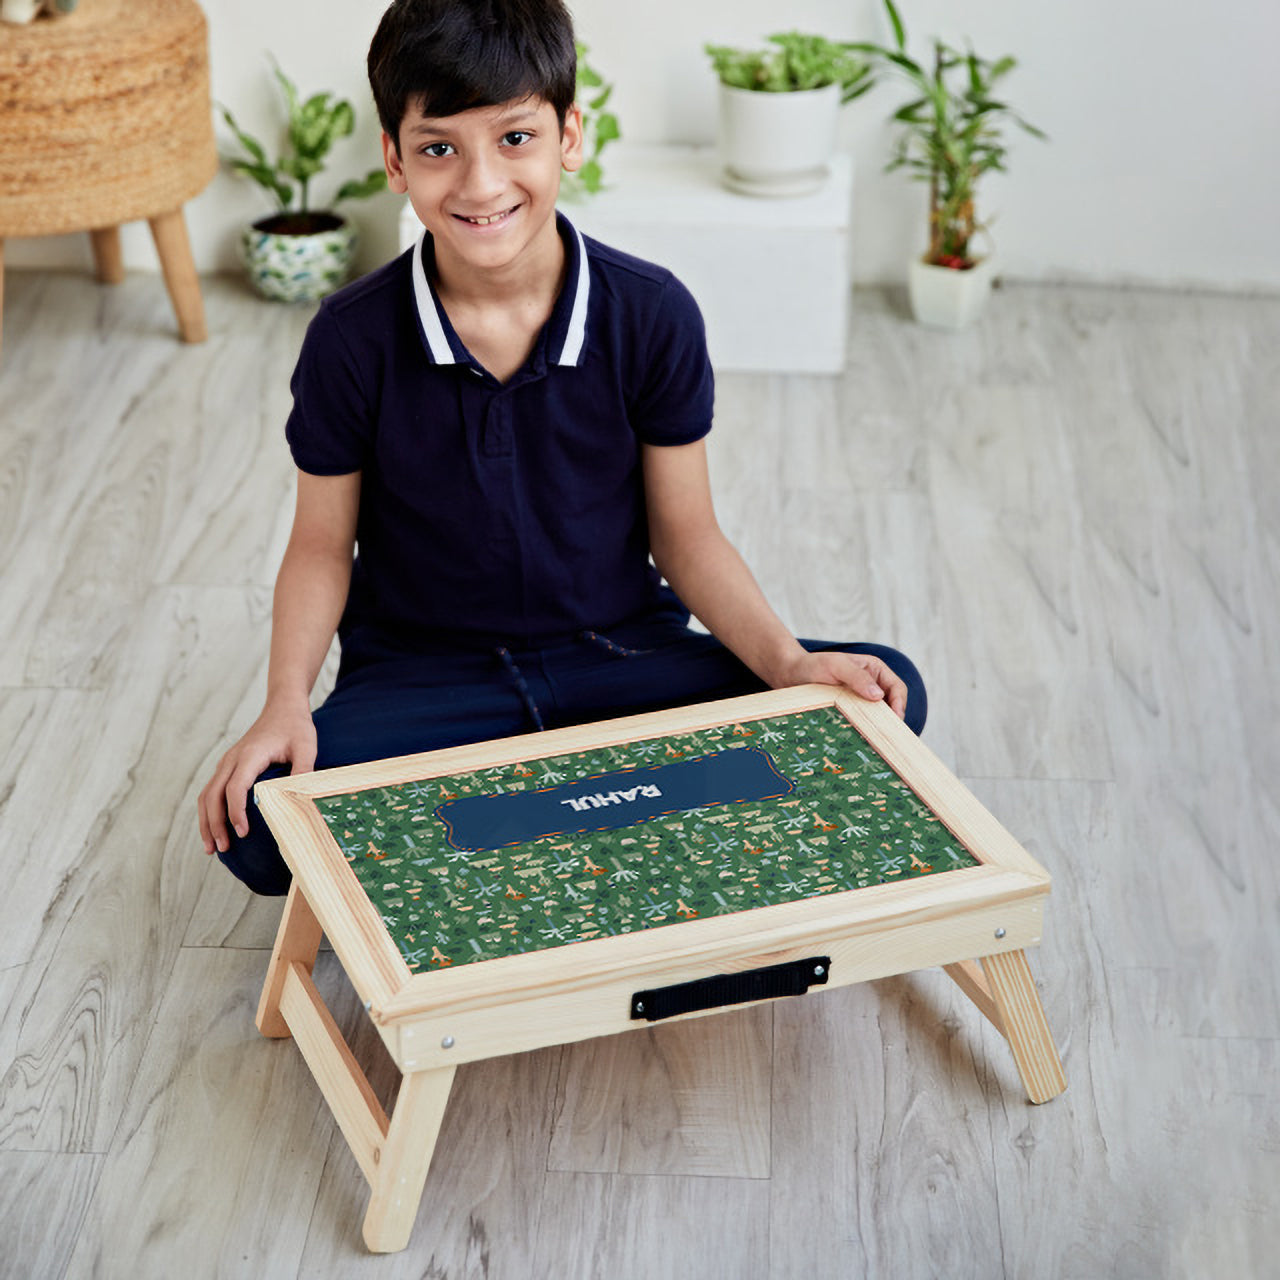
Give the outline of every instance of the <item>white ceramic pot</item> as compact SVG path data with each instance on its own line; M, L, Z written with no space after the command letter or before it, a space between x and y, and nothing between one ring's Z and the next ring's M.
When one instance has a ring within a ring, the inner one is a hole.
M40 10L44 0L0 0L0 21L16 24L23 24L31 22Z
M278 217L263 219L244 229L241 235L241 253L253 287L266 299L288 302L310 302L318 300L340 287L346 280L357 239L356 230L350 222L336 215L329 215L329 224L322 229L305 234L291 234L277 230Z
M826 179L830 159L834 149L841 90L838 85L797 92L769 92L745 90L720 84L720 140L724 182L730 189L747 194L772 197L806 195L820 188Z
M909 272L909 293L913 315L918 322L927 326L951 330L966 328L981 313L989 294L994 273L994 258L988 255L966 271L930 264L919 258L911 262Z

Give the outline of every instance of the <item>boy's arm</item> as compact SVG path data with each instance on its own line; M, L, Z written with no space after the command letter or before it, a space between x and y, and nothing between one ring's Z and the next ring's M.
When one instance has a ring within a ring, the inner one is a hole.
M727 647L770 687L779 688L810 682L846 685L867 700L885 699L899 716L905 712L906 687L890 668L874 656L833 652L809 653L797 641L769 605L745 562L720 530L712 504L704 440L675 446L643 445L643 465L651 550L657 567L686 606Z
M225 753L198 801L199 826L206 853L229 848L228 822L241 837L248 831L246 810L249 787L271 763L289 763L294 774L312 770L316 754L316 736L308 699L325 658L346 601L352 566L361 477L359 472L334 476L318 476L298 471L296 512L290 537L276 580L267 696L263 711L242 738Z

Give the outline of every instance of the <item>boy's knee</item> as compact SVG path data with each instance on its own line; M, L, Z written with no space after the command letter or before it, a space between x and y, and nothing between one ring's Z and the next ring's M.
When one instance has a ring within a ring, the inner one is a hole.
M811 652L830 650L872 655L882 660L907 687L907 701L903 723L918 736L922 733L927 718L928 702L926 686L920 673L911 659L899 651L888 646L873 644L850 644L834 643L818 640L801 639L800 643Z
M217 855L222 864L254 893L264 896L281 896L288 892L293 877L281 855L277 843L258 807L251 796L246 810L249 826L247 836L241 837L230 831L230 849ZM261 778L279 776L288 771L284 766L273 766Z

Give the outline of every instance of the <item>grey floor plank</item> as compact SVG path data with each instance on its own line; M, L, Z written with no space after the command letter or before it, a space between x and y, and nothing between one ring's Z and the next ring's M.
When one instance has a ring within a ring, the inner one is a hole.
M88 1204L96 1188L104 1158L98 1155L71 1155L60 1153L0 1152L0 1223L4 1224L3 1246L0 1250L0 1277L4 1280L61 1280L80 1233Z
M766 1178L770 1169L772 1010L758 1007L715 1018L678 1023L575 1044L565 1048L548 1167L555 1171Z
M520 1273L541 1280L665 1280L677 1276L697 1277L701 1280L760 1280L768 1275L768 1183L763 1180L566 1173L549 1173L537 1245L528 1268Z
M924 974L827 992L812 1000L785 1001L776 1006L769 1275L776 1277L917 1276L981 1274L985 1261L999 1257L998 1212L982 1079L988 1071L974 1034L978 1019L941 974Z
M178 957L130 1094L66 1275L168 1279L176 1274L255 1278L297 1275L332 1132L330 1117L293 1044L259 1037L252 1020L263 966L257 953L188 948Z
M227 589L159 588L148 595L129 643L122 648L113 696L102 717L69 736L76 748L63 756L76 764L82 751L87 785L96 786L94 770L105 770L96 814L86 828L58 826L76 807L60 805L56 768L27 795L48 805L48 824L41 838L56 848L64 833L74 867L51 900L28 903L39 932L0 1039L15 1046L13 1057L0 1066L0 1149L105 1151L117 1124L208 865L193 832L194 799L208 755L205 735L192 733L192 724L210 717L239 641L235 630L251 623L243 592ZM39 856L40 841L33 841L31 856Z

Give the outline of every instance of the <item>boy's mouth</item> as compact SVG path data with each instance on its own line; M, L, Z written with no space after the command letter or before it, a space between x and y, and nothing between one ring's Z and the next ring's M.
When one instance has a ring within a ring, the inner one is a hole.
M501 223L511 216L519 207L518 205L494 214L479 216L453 215L458 219L471 225L484 227Z

